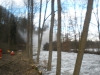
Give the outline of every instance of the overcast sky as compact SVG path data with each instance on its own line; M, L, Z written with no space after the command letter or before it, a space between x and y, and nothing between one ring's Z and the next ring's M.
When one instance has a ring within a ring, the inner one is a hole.
M6 6L12 3L12 2L16 5L14 6L19 6L20 7L24 6L24 2L23 1L25 0L0 0L0 5Z

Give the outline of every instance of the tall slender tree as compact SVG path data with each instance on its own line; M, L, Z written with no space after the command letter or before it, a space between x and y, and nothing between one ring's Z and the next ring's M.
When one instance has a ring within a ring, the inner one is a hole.
M99 0L94 1L96 2L96 14L94 11L94 14L96 18L97 23L98 33L99 37L98 38L100 43L100 24L98 11L99 4ZM99 50L100 46L99 48L100 44L98 42L98 52Z
M33 51L32 46L33 48L33 42L32 44L33 40L32 42L33 35L32 37L33 33L33 0L28 0L28 18L27 31L27 47L28 57L31 58L32 58L33 54L32 56L33 52L31 51Z
M41 42L40 35L40 30L41 20L41 16L42 4L42 0L40 0L40 8L39 19L39 23L38 36L38 50L37 54L38 52L37 57L37 63L39 63L39 61L40 49L41 45L40 47L41 43L39 42Z
M60 0L57 0L57 3L58 7L57 5L58 9L58 23L57 36L57 64L56 71L56 75L61 75L61 4Z
M37 59L37 63L39 63L40 50L41 48L42 40L43 34L43 30L45 23L46 14L47 10L48 0L46 0L46 5L45 9L44 18L42 26L42 31L37 34L40 36L37 36L41 38L38 38L38 44L39 42L38 47L38 52ZM40 2L40 10L42 8L42 4ZM40 22L40 19L39 20ZM39 23L39 25L40 25L40 24ZM40 28L39 27L39 29L40 29Z
M28 5L27 10L28 8L28 15L27 13L28 18L27 25L27 37L26 50L26 56L29 57L29 0L27 0Z
M52 57L52 43L53 39L52 41L53 37L53 32L54 20L54 15L55 17L54 10L54 0L51 0L51 23L49 35L49 53L48 62L48 66L47 70L50 71L51 69Z
M45 9L44 18L42 26L41 37L41 42L39 43L42 43L43 32L44 24L45 26L45 21L47 10L47 6L49 1L47 0L46 1L46 5Z
M30 30L30 57L32 60L33 56L33 5L34 3L33 2L35 1L31 0L31 5L30 3L31 8L30 6L31 12L30 11L31 15L30 13L31 17L30 23L31 21Z
M93 4L93 0L88 0L88 3L86 15L84 23L84 25L81 37L79 46L79 50L78 53L75 67L74 72L74 74L72 75L79 75L82 62L84 51L87 38L88 30L91 17L92 9Z

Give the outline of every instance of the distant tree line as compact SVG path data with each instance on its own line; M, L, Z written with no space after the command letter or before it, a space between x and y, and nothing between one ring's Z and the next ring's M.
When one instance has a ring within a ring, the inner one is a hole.
M75 40L71 41L70 39L68 39L63 42L61 44L62 51L67 52L78 52L79 42L80 41L73 41ZM98 41L87 40L85 47L85 51L83 52L87 53L96 54L100 54L100 51L99 46L100 42ZM50 43L46 42L43 47L43 50L48 51L49 49L49 44ZM52 42L53 46L53 51L57 51L57 41L54 41Z

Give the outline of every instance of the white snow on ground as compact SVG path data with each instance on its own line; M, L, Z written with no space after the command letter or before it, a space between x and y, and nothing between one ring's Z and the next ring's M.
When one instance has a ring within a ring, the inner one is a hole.
M82 60L82 65L80 73L80 75L100 75L100 55L88 54L84 54L83 61ZM62 56L61 67L61 75L73 75L74 68L76 60L77 54L75 53L62 52ZM53 52L52 58L53 56L52 61L52 71L46 71L46 68L48 60L48 51L41 51L40 56L40 64L39 65L43 67L41 68L40 68L43 72L44 74L42 75L56 75L56 64L57 58L56 55L57 57L57 53L58 52L54 51ZM33 58L36 59L35 55Z

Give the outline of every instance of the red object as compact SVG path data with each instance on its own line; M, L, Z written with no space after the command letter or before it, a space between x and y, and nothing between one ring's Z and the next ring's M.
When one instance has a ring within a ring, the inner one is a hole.
M11 51L10 55L11 53L11 55L15 55L14 51Z
M0 58L2 58L2 49L0 49Z

